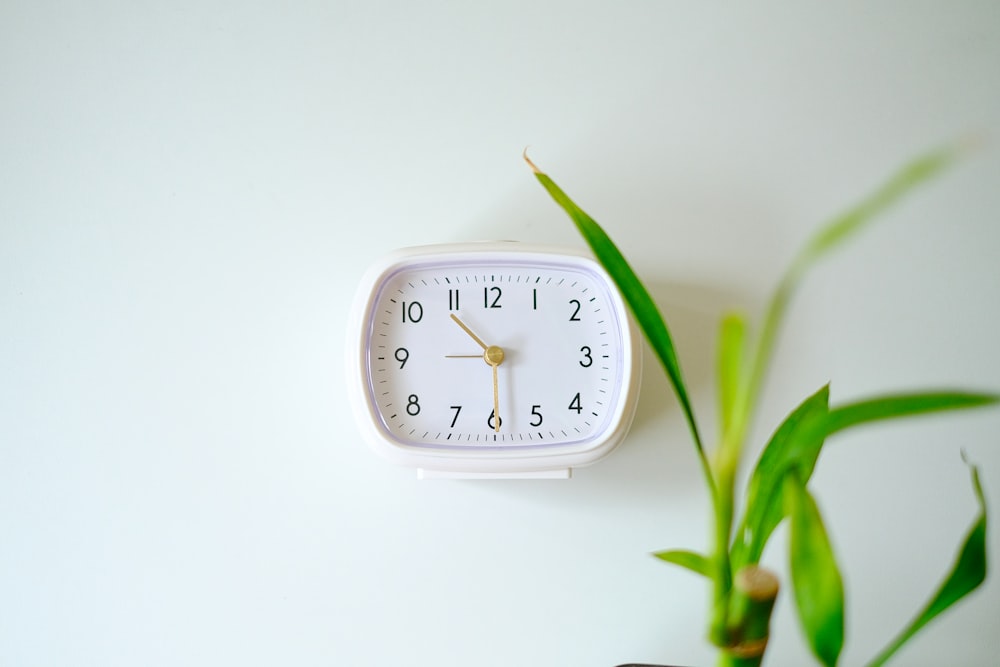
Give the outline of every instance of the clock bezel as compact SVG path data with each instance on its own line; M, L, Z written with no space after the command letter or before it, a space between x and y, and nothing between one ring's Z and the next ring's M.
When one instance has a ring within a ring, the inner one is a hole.
M353 302L349 319L347 353L348 391L356 421L367 444L384 458L396 464L456 476L529 476L537 474L567 472L573 468L589 465L607 456L624 440L634 418L641 375L641 346L632 317L609 275L588 253L581 249L503 241L428 245L398 249L377 260L364 274ZM407 444L383 429L383 421L369 391L368 354L372 312L384 283L393 276L412 267L438 262L474 264L494 262L536 264L541 263L582 271L592 276L606 287L619 324L622 348L621 381L617 400L602 431L577 443L532 447L442 449L420 444Z

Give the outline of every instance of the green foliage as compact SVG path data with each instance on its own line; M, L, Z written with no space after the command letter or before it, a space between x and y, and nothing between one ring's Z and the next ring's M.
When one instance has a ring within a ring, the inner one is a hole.
M743 377L743 371L746 325L743 317L736 313L730 313L721 320L719 331L719 339L717 351L718 381L718 393L721 433L726 434L733 433L735 426L733 419L740 394Z
M928 153L912 160L866 198L822 226L797 255L780 281L768 305L747 385L742 393L743 401L735 406L737 420L746 426L748 416L756 404L773 351L777 334L783 321L789 301L807 271L850 238L876 220L877 215L908 194L916 187L940 172L955 160L958 149L947 148Z
M706 577L712 577L712 569L710 560L706 556L687 550L665 550L652 554L662 560L679 566Z
M737 533L732 550L732 558L735 569L759 562L768 539L785 515L784 478L792 472L805 484L809 480L825 439L823 425L828 415L829 387L824 387L807 399L786 418L765 447L749 481L747 496L748 502L741 529Z
M784 476L784 498L785 510L790 519L789 555L791 576L798 614L805 634L813 652L826 667L835 667L843 646L844 638L844 596L842 578L817 505L807 489L804 480L793 470Z
M554 200L565 210L615 282L632 311L670 380L687 419L696 446L702 451L703 446L670 333L663 317L646 288L636 275L622 254L605 232L591 217L574 203L548 176L535 169L536 177Z
M870 663L870 667L878 667L886 663L893 654L929 622L966 595L974 590L985 580L987 572L986 533L987 514L985 500L979 477L978 468L972 465L971 470L973 487L980 509L978 516L969 531L952 569L929 602L907 627Z
M614 280L670 380L687 421L713 505L713 551L710 556L679 549L656 552L655 557L709 578L714 594L708 636L720 649L720 665L759 665L764 649L750 651L743 638L758 636L755 629L766 628L768 620L733 612L746 606L733 603L733 577L739 572L758 565L773 530L788 516L790 524L789 553L794 595L805 638L822 665L836 665L844 640L843 585L827 532L808 484L826 439L844 430L876 421L995 404L998 396L964 391L929 391L887 395L831 407L827 385L802 402L775 430L750 475L742 518L733 532L736 506L733 495L744 443L788 304L807 270L873 221L877 215L951 164L957 152L946 148L913 159L872 194L819 229L793 261L769 301L752 355L745 317L737 313L726 314L721 323L717 348L720 439L711 463L700 434L669 329L652 297L607 233L526 157L540 183L572 220L594 254ZM976 467L972 467L973 485L981 509L950 573L924 609L871 664L880 666L932 619L978 587L986 577L986 506ZM774 605L769 602L753 608L769 616Z

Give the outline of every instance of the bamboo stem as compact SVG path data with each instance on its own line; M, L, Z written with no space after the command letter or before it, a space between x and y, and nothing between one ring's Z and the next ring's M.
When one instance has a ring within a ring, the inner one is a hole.
M770 620L779 589L779 580L771 571L752 564L740 570L734 578L732 591L730 613L730 641L728 646L722 649L718 667L760 667L768 642Z

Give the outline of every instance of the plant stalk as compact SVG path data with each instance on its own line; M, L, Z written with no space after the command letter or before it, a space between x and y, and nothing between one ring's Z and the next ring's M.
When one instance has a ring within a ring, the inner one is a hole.
M779 581L776 575L767 569L754 565L741 569L734 578L730 603L729 626L730 645L722 650L718 663L719 667L760 667L768 643L770 620L779 589Z
M730 546L734 509L735 476L739 465L739 448L725 437L718 450L714 470L716 482L716 492L714 534L713 608L709 631L709 639L716 645L723 648L731 644L729 632L730 595L732 590L732 564L730 558Z

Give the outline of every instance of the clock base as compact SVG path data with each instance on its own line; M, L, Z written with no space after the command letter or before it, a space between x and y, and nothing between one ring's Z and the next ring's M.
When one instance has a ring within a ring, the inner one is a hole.
M466 472L431 470L418 467L417 474L418 479L537 479L571 479L571 468L553 470L518 472Z

